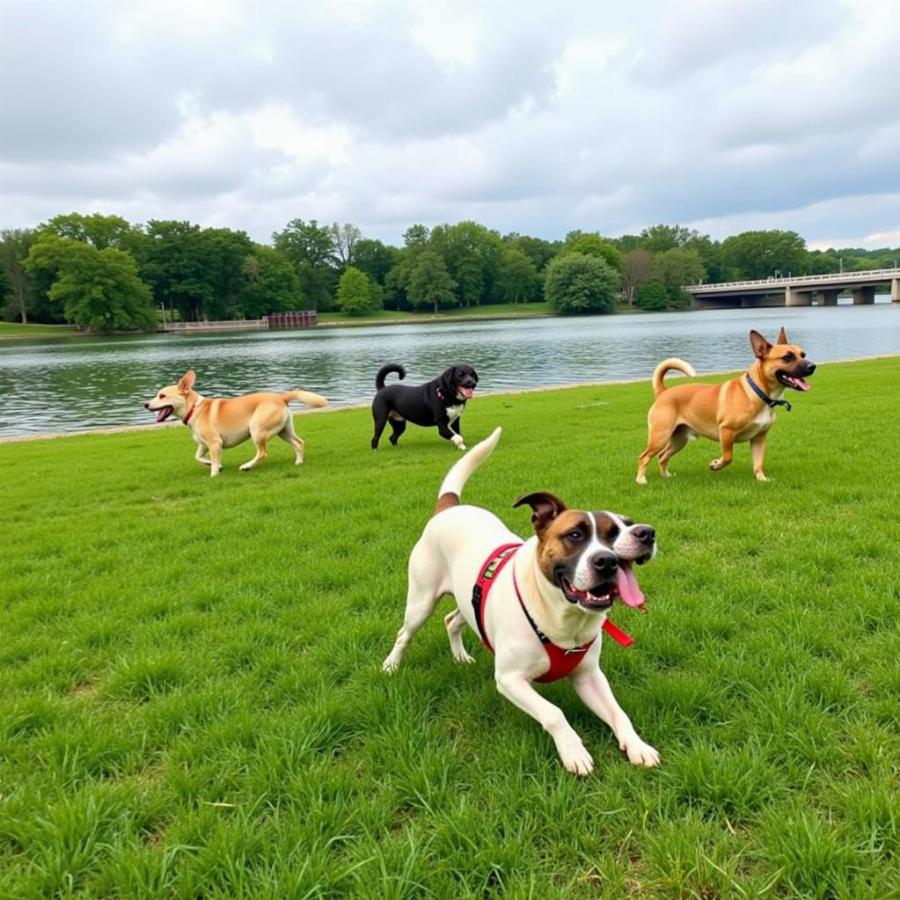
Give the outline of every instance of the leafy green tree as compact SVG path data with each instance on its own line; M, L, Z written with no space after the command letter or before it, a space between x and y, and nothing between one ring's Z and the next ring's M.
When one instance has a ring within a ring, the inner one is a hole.
M377 287L364 272L350 265L341 276L337 292L337 302L340 310L352 316L366 314L374 311L380 307L380 299Z
M414 224L408 228L404 233L404 244L407 248L423 246L428 243L430 236L429 228L421 224Z
M664 252L673 249L686 246L697 240L700 236L697 232L684 226L674 225L664 225L660 224L643 229L640 236L640 246L644 249L654 253Z
M552 308L561 313L609 313L614 311L619 287L619 275L608 263L596 256L573 252L557 256L547 267L544 289L545 298Z
M208 246L203 240L200 227L187 221L151 220L146 227L147 237L144 260L141 271L144 278L151 287L156 302L166 308L176 310L184 321L198 321L208 316L207 310L213 305L214 287L209 277L209 268L212 263Z
M143 233L140 227L131 225L128 221L119 216L96 213L85 215L73 212L56 216L40 226L40 231L53 233L60 237L69 238L87 243L99 250L109 247L130 252L138 259Z
M651 264L651 274L653 281L661 283L665 286L670 306L684 306L690 302L690 297L682 290L685 286L698 283L704 276L704 269L698 250L686 247L676 247L654 255Z
M335 290L337 282L337 253L331 228L319 225L315 219L308 222L298 218L289 222L283 231L273 233L274 248L286 256L294 265L300 280L302 294L311 307L318 310L327 310L333 307Z
M504 244L520 250L529 257L539 273L543 272L546 266L558 253L561 246L560 242L551 242L539 238L522 235L513 232L503 237Z
M384 286L388 274L395 263L400 252L397 248L386 245L378 240L362 238L356 244L353 265L365 273L377 284Z
M7 229L0 232L0 273L5 283L5 293L9 315L19 319L23 325L28 323L28 313L32 295L32 288L24 263L30 248L38 235L31 229Z
M47 232L39 238L32 247L26 261L26 268L49 269L58 273L49 291L50 300L61 306L68 321L82 327L97 331L148 329L155 326L156 317L149 288L140 278L135 260L126 252L110 247L99 250L79 240L59 237Z
M299 278L290 262L281 254L269 247L256 245L251 254L245 257L242 268L242 279L238 297L238 308L243 318L260 318L268 313L302 309Z
M211 288L204 315L213 320L229 319L240 316L238 297L244 285L244 262L254 251L254 243L245 232L222 228L200 230L199 237L201 253L207 261L206 278Z
M497 292L501 301L509 303L529 302L540 299L541 285L540 279L536 266L525 252L514 245L506 245L502 251L497 284Z
M560 251L561 254L578 253L596 257L603 260L617 272L621 272L623 267L623 259L622 254L612 242L603 238L597 233L586 233L579 231L572 231L567 236L564 244Z
M642 285L637 289L635 303L637 307L646 311L656 311L668 308L669 302L668 293L665 286L658 282L650 282Z
M438 312L440 307L452 307L456 301L455 289L456 285L449 273L443 260L438 252L428 247L424 247L415 255L406 290L409 301L414 307L432 307L434 312Z
M804 239L794 231L749 231L725 239L722 243L722 257L731 277L735 279L763 279L777 275L798 274L806 273L808 266L808 253Z
M439 226L432 230L430 243L443 257L449 273L457 285L457 295L461 305L470 306L494 301L494 287L498 276L501 245L499 234L474 221L466 220L453 225Z

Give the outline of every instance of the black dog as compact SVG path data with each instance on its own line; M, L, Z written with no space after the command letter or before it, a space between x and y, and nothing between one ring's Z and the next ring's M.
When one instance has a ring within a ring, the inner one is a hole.
M479 377L470 365L457 365L446 369L441 376L423 385L413 387L396 383L385 387L385 377L394 371L402 380L406 374L403 365L389 364L381 368L376 377L377 392L373 400L372 407L375 429L371 443L372 449L377 449L381 435L389 419L392 429L389 441L395 445L405 430L408 422L422 426L436 426L442 437L453 442L459 450L466 450L460 430L460 417L467 400L472 398Z

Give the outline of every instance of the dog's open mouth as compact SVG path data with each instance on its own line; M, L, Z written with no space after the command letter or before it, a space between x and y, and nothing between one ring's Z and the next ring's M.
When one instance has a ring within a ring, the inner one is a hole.
M462 399L467 400L472 398L474 394L475 389L471 387L459 386L457 389L457 395Z
M810 390L810 385L806 380L801 377L791 375L786 372L779 370L776 374L778 381L785 386L797 391L805 392Z
M590 611L602 611L610 608L617 596L627 605L633 607L643 607L645 597L639 587L629 562L620 560L615 582L604 583L585 590L577 589L568 578L560 574L558 580L559 585L568 601L577 604Z
M158 410L156 417L156 422L159 423L164 422L173 412L173 406L164 406Z

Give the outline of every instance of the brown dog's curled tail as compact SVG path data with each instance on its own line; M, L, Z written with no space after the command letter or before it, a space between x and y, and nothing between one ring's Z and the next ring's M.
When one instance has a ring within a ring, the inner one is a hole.
M433 516L448 508L459 505L463 488L469 478L480 465L490 456L499 440L503 429L497 426L489 437L475 445L460 459L453 466L445 477L439 489L437 503L434 510Z
M321 408L328 405L327 399L315 393L297 389L285 392L281 396L285 403L288 403L292 400L297 400L310 407Z
M652 382L655 396L659 396L665 389L664 378L666 373L671 370L675 370L681 372L689 377L695 377L696 373L692 366L687 362L678 358L672 357L659 363L654 372Z

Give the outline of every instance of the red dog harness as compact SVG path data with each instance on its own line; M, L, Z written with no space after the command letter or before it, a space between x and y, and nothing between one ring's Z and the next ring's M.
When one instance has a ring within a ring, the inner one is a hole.
M576 668L592 645L595 639L575 648L564 648L552 642L549 637L540 630L524 604L513 569L513 585L520 606L529 624L541 642L550 660L550 669L536 680L543 683L551 682L567 676ZM483 644L493 654L493 648L487 637L484 626L484 614L490 590L505 565L513 558L521 543L504 544L492 552L483 566L473 588L472 601L476 624ZM634 640L606 619L602 627L612 638L624 646L629 646Z

